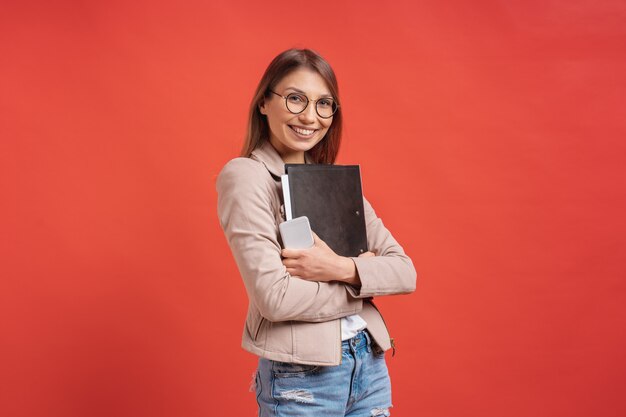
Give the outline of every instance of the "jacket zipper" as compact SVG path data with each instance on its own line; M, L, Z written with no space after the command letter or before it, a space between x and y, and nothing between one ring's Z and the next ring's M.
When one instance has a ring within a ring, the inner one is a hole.
M339 364L343 363L342 362L342 340L342 323L341 325L342 320L343 319L339 318L339 354L340 360Z
M388 334L389 334L389 329L382 314L375 304L374 304L373 300L370 300L371 305L377 310L381 318L386 329ZM394 337L392 339L390 335L390 342L392 349L392 357L395 356L396 350Z

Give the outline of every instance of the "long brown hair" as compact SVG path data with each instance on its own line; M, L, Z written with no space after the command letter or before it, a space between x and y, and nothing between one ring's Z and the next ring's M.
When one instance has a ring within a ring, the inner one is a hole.
M335 74L328 62L316 52L309 49L290 49L281 53L272 60L261 79L256 90L250 106L247 133L240 156L249 157L252 151L258 147L265 141L269 141L269 127L266 117L260 113L259 106L264 100L269 98L271 90L289 73L300 68L307 68L316 71L325 81L333 98L340 104L338 86ZM342 112L340 107L333 116L332 123L323 139L319 142L308 152L315 163L322 163L331 164L335 161L341 141L342 121Z

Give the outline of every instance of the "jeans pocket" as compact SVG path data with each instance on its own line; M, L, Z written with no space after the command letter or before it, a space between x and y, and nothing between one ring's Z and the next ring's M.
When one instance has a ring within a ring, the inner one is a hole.
M272 370L275 377L279 378L298 377L302 377L311 374L315 373L320 367L315 365L299 364L284 362L272 361Z
M260 374L258 370L255 372L254 387L256 395L256 401L258 408L258 415L260 415L260 408L261 406L259 398L261 396L262 392L262 387L261 383Z
M384 357L385 353L385 352L377 343L373 342L372 341L371 348L374 358L379 358Z

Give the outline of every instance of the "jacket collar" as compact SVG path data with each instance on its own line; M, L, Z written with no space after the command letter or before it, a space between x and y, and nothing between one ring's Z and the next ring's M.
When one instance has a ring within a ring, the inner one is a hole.
M263 163L271 174L276 177L279 177L285 174L285 164L279 154L267 139L260 144L257 148L252 151L251 157ZM311 158L307 151L305 153L305 163L309 164L313 163Z

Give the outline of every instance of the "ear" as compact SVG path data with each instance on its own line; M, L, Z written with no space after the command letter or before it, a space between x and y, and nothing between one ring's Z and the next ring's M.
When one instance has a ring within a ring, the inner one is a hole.
M258 105L258 108L261 114L266 115L267 115L267 113L265 105L265 98L263 98Z

